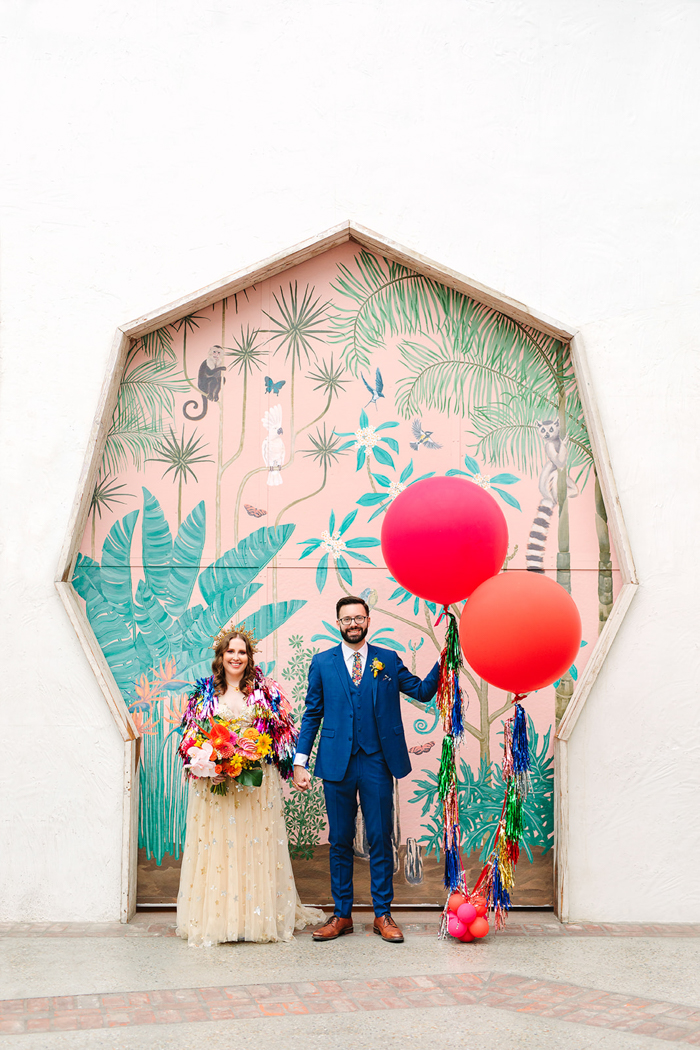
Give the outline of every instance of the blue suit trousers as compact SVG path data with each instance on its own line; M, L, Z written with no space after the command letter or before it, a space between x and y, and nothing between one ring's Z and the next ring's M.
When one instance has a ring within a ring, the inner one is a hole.
M375 915L380 916L390 911L393 894L393 852L391 839L393 795L393 777L381 751L368 755L360 748L350 759L346 775L341 781L323 780L329 827L331 887L336 914L342 917L350 917L353 903L353 847L358 798L362 809L369 846L371 890Z

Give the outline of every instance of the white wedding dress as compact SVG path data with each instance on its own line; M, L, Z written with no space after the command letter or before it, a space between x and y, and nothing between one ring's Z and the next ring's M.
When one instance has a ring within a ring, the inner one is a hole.
M232 941L270 942L292 940L293 930L324 921L323 911L301 905L296 890L289 853L283 810L282 782L276 766L265 764L261 787L242 787L230 781L226 796L211 793L211 779L190 779L186 825L186 835L177 905L177 934L191 945L206 946ZM233 720L233 713L221 702L217 713ZM248 720L245 716L238 720L243 728Z

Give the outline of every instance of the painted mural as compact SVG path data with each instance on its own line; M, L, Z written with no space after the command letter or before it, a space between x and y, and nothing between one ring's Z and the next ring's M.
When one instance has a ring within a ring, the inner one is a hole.
M577 662L559 682L527 698L534 763L524 846L514 903L546 905L552 901L553 791L552 733L612 606L619 577L568 348L558 341L351 242L141 338L129 353L73 582L86 605L87 616L140 732L139 900L144 903L175 901L184 833L186 790L175 754L179 721L192 682L210 672L212 638L229 620L244 621L261 641L260 662L287 690L299 719L303 710L307 669L313 653L338 643L334 606L341 594L360 594L371 607L370 641L396 650L410 669L424 676L440 654L445 630L434 626L438 610L397 585L382 562L379 538L383 514L397 494L418 480L438 474L462 475L491 492L507 515L510 539L507 572L545 571L571 592L583 615L584 639ZM442 904L441 811L436 791L441 739L436 709L406 698L404 719L414 772L395 785L395 903ZM503 796L499 767L502 726L511 698L476 678L466 666L461 681L468 699L467 732L458 762L461 818L468 874L473 876L492 845ZM285 815L299 893L306 903L329 904L328 850L322 784L303 795L289 791ZM356 833L356 901L369 904L368 852L360 813Z

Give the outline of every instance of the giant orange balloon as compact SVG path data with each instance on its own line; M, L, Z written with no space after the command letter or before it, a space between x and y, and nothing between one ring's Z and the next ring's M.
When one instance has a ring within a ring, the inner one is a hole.
M460 639L466 660L477 675L498 688L516 693L527 693L547 686L563 675L573 663L579 650L581 639L581 619L576 605L565 589L548 577L531 572L510 570L488 580L475 590L465 605L460 622Z
M396 497L385 514L381 532L382 552L390 572L399 584L413 594L442 606L466 598L485 580L501 570L507 551L508 536L505 516L493 497L486 491L467 479L452 476L428 478L409 486Z

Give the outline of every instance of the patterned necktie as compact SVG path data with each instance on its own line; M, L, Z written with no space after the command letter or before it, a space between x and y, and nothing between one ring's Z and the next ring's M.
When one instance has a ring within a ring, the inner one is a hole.
M362 666L360 653L356 651L353 658L352 677L353 683L357 686L359 686L362 678Z

